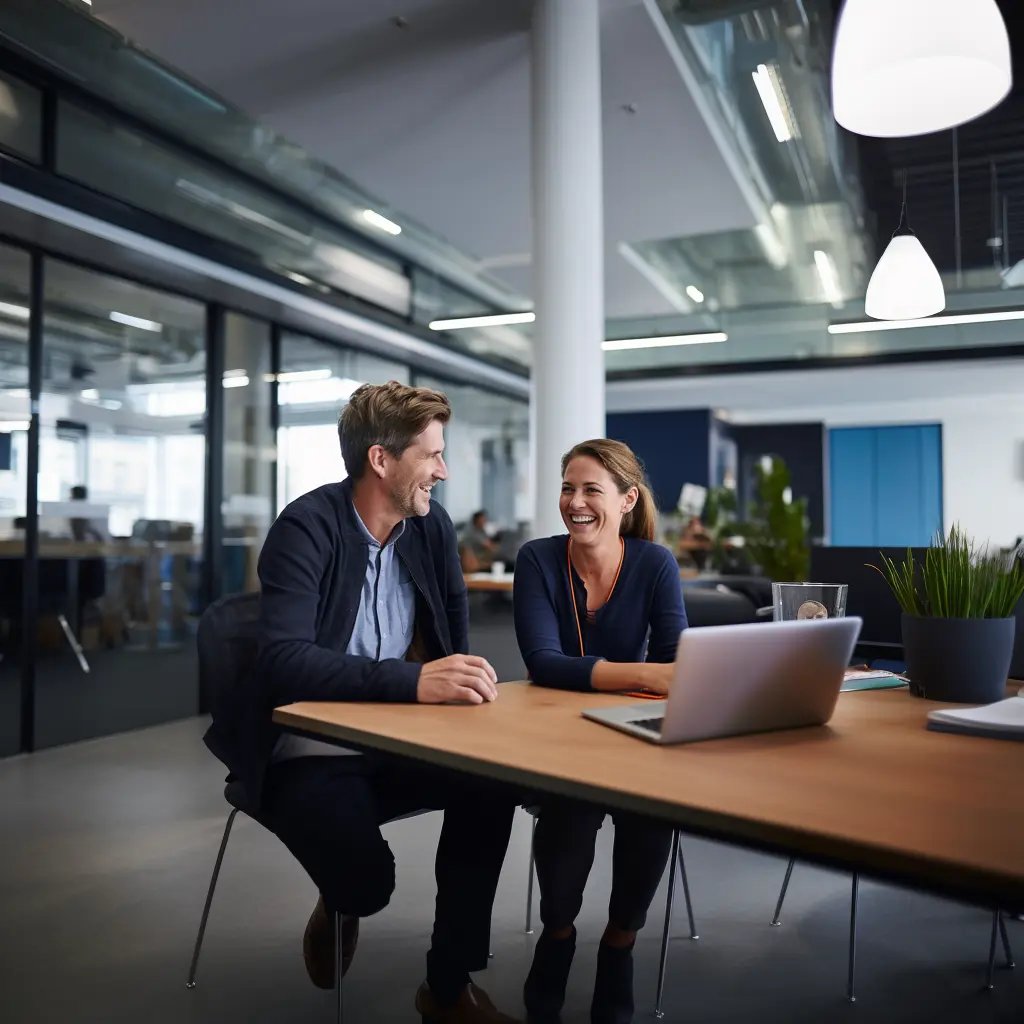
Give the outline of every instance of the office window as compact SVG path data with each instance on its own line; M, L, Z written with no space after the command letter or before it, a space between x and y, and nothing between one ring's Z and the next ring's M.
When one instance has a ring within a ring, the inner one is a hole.
M42 103L40 91L5 72L0 72L0 148L38 164L41 158L42 138Z
M17 752L20 738L20 682L23 646L22 586L25 550L23 521L26 505L29 406L28 377L28 327L30 264L27 252L0 245L0 757Z
M141 726L196 712L195 630L199 608L205 472L205 308L199 303L55 260L45 262L39 485L40 538L36 745L45 746Z
M353 391L363 383L410 382L406 365L294 334L286 334L282 340L278 401L279 405L278 454L278 511L297 497L323 484L344 479L346 472L341 458L337 428L339 414Z

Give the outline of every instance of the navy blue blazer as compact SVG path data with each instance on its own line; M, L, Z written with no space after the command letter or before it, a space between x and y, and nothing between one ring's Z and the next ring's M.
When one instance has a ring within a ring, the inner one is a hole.
M593 625L586 622L586 591L576 572L572 571L572 588L584 641L584 656L580 656L579 637L571 600L567 556L568 534L531 541L520 550L516 560L514 583L514 611L516 632L520 650L532 681L543 686L585 691L593 689L590 681L593 665L600 659L621 663L646 661L667 663L675 660L680 632L687 626L678 566L672 552L659 544L627 537L621 573L611 598L598 610Z
M220 695L206 743L241 781L251 803L258 805L265 772L279 729L271 723L273 707L297 701L416 701L420 664L397 659L379 661L345 653L354 627L366 571L368 542L355 520L351 480L319 487L288 504L271 527L260 555L258 570L261 583L259 646L254 678L240 681L235 690ZM428 516L409 518L395 549L408 570L416 588L416 634L426 661L468 651L468 598L459 558L455 530L445 509L431 500Z

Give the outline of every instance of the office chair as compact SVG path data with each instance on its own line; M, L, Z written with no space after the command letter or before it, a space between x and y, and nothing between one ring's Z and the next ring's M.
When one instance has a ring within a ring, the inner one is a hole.
M987 965L986 988L990 990L995 987L993 977L996 952L996 942L997 930L1001 937L1006 968L1011 969L1015 966L1004 919L1004 912L998 909L993 912L991 936ZM852 876L851 902L848 959L847 1000L852 1003L856 1001L855 986L857 919L859 887L859 873L854 872ZM796 858L792 856L789 861L773 917L770 923L771 927L779 927L781 923L779 918L792 873Z
M678 863L679 873L683 887L690 931L690 940L699 940L695 925L688 882L682 850L679 829L673 831L673 838L669 866L669 880L655 1003L655 1016L659 1019L663 1018L662 1003L674 902L675 876L675 867ZM525 810L532 816L531 837L529 860L525 930L526 934L533 934L532 919L533 897L533 885L535 872L534 843L539 807L526 807Z

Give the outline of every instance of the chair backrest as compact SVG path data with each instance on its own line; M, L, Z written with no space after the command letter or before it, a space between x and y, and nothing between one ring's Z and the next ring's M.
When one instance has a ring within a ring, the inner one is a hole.
M212 711L215 722L225 697L251 675L256 662L260 594L255 592L230 595L217 600L206 609L201 617L197 633L200 690L206 706Z

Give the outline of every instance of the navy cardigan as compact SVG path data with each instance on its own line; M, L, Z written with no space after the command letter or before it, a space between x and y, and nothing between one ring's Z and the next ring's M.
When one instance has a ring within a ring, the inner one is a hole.
M251 804L258 805L264 776L279 729L271 723L273 707L297 701L416 701L420 664L394 659L379 661L346 653L359 607L366 571L368 542L355 520L351 480L319 487L288 504L270 529L258 561L261 592L258 652L254 675L219 695L212 726L205 738L210 749L240 779ZM416 588L416 630L426 661L468 651L468 603L453 524L444 509L432 500L427 516L407 518L405 531L396 542L396 551L409 571Z
M621 573L610 600L598 610L593 625L586 622L586 591L575 570L571 576L584 642L584 656L580 655L578 630L570 601L567 555L568 535L560 535L533 541L524 546L517 556L514 581L514 617L518 643L531 680L540 685L573 690L590 690L592 666L600 659L619 663L648 661L667 663L675 660L680 633L687 626L678 566L672 553L662 545L627 537Z

